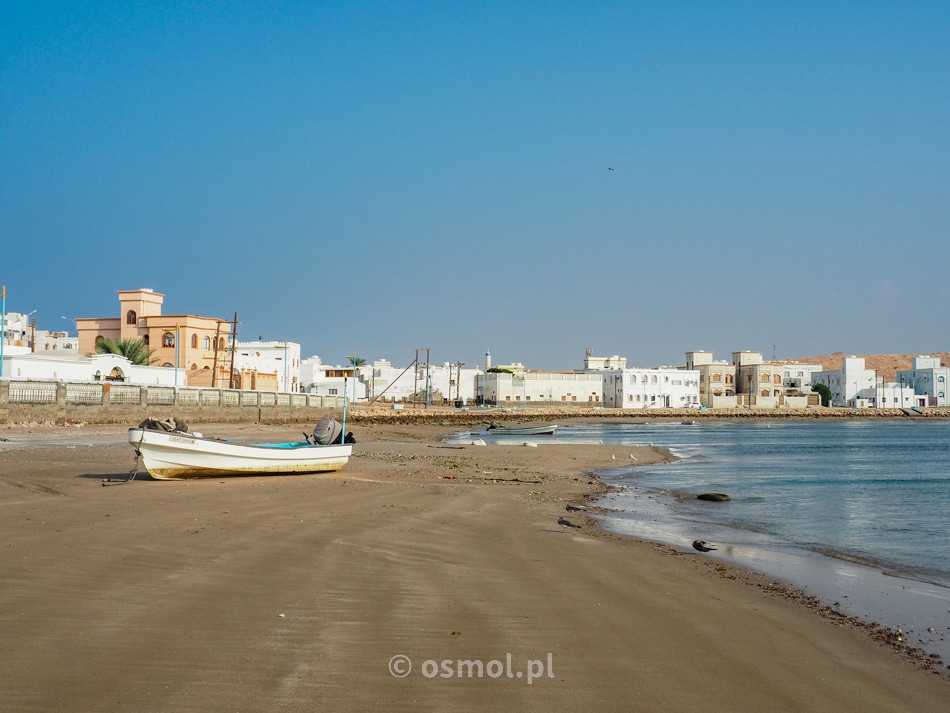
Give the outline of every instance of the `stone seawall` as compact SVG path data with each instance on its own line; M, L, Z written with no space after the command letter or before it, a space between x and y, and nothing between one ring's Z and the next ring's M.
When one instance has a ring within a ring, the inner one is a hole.
M811 407L806 409L766 408L709 410L683 409L620 410L614 409L562 408L531 408L517 411L484 409L459 410L447 409L411 410L386 410L355 407L348 412L348 422L357 423L362 421L381 424L418 423L455 427L481 427L492 421L508 423L554 422L573 419L595 419L607 422L641 422L645 420L702 421L717 421L747 419L795 420L804 421L822 419L867 419L886 420L910 418L933 418L950 419L950 409L926 409L911 415L899 409L866 409Z
M474 429L484 427L491 420L505 423L522 422L552 422L575 419L595 419L607 422L632 422L657 419L687 421L754 419L806 420L821 419L878 419L931 418L950 419L950 409L931 408L912 413L896 409L811 408L801 409L764 408L717 410L673 409L628 410L576 408L552 408L534 407L527 410L430 408L397 409L351 405L347 412L347 423L408 424L425 424ZM158 406L118 405L5 404L0 409L0 425L63 424L72 423L134 425L149 417L161 419L174 416L189 424L208 423L226 423L311 424L326 416L342 418L342 408L297 407L280 405L242 406Z

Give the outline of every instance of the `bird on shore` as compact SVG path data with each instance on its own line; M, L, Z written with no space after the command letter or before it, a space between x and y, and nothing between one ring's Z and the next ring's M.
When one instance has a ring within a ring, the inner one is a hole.
M580 525L575 524L563 517L559 517L557 522L561 526L567 528L580 528Z
M704 541L700 540L694 540L692 544L693 548L698 551L703 552L707 552L716 550L717 548L712 546L708 543Z
M583 505L578 505L568 504L565 509L569 512L583 511L587 509L587 507Z

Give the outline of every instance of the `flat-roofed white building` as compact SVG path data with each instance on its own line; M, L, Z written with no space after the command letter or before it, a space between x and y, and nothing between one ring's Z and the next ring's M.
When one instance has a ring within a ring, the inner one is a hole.
M692 369L681 369L674 367L659 367L657 368L631 368L611 371L603 373L604 390L604 406L609 408L632 409L671 408L685 408L700 405L699 396L700 371Z
M476 380L476 392L475 401L479 404L505 406L533 403L552 404L567 404L589 406L601 406L603 398L603 384L602 373L527 371L519 365L508 365L522 368L518 371L512 369L508 372L489 371L478 376Z
M55 351L4 355L2 374L6 378L17 379L82 382L110 381L141 385L185 386L186 377L184 373L175 374L175 370L163 367L134 365L125 357L113 354L82 355L73 350Z
M368 400L377 400L381 402L408 402L414 400L418 403L444 405L461 402L464 406L475 401L475 380L481 372L479 368L467 367L461 362L446 362L442 364L411 364L407 367L393 367L388 360L378 359L370 367L362 366L359 370L359 377L366 387Z
M812 375L823 370L820 364L807 364L796 362L785 362L777 362L782 368L783 387L787 395L795 394L806 395L812 393Z
M255 386L259 390L274 390L282 392L300 392L300 345L294 342L260 341L237 341L234 353L234 370L242 375L242 382L246 382L246 376L253 373Z
M865 368L865 360L861 357L852 356L842 358L842 367L838 370L816 372L812 374L812 384L823 384L828 387L831 392L831 402L833 406L854 408L874 406L878 401L876 394L877 381L876 371Z
M325 365L318 356L312 356L300 362L301 380L301 388L304 392L325 396L346 397L348 401L353 403L365 401L367 397L365 384L360 378L360 371L367 368L365 366L355 367L351 365Z
M948 399L948 383L950 383L950 368L941 365L939 358L925 355L915 357L912 361L912 368L908 370L897 370L897 384L906 384L912 386L915 394L922 398L916 399L916 406L950 407L950 399Z

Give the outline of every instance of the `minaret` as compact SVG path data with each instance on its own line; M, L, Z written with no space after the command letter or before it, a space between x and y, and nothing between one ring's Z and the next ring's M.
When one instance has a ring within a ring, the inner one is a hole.
M486 351L485 360L486 358L486 371L490 369L491 367L491 356L490 351Z

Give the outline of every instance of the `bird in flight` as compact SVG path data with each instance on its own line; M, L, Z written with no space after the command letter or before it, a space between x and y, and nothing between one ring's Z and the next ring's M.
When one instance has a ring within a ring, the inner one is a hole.
M614 171L614 168L610 167L608 167L609 172L610 171Z

